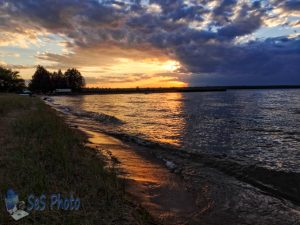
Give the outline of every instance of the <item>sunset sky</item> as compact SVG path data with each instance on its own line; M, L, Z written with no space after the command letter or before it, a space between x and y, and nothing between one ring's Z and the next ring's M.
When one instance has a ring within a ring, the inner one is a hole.
M23 79L30 79L37 65L41 64L51 71L73 67L79 69L84 76L89 87L155 87L178 86L225 85L300 84L300 0L264 0L260 1L244 0L122 0L0 0L0 65L20 71Z

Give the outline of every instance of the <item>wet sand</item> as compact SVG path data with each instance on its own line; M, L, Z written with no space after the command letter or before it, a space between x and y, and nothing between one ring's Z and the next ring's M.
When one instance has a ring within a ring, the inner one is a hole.
M195 195L188 190L183 179L172 173L163 165L161 161L153 157L147 150L140 147L138 152L132 150L131 146L127 145L116 139L101 133L92 132L82 129L89 135L90 146L102 151L109 151L119 162L120 167L123 173L122 177L126 180L127 191L136 198L139 203L144 207L156 218L164 224L199 224L200 221L197 221L197 214L202 211L196 204L195 199Z

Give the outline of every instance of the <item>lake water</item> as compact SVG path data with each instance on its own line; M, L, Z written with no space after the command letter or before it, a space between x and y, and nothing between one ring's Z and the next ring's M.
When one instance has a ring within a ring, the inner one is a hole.
M108 95L66 96L53 97L55 104L78 116L81 116L94 121L100 130L123 135L142 140L141 143L157 143L177 149L183 151L216 155L225 155L231 158L237 158L273 170L280 170L296 172L300 172L300 90L236 90L224 92L189 93L128 94Z
M299 224L300 216L300 90L235 90L223 92L177 93L135 94L68 96L58 96L48 99L49 104L58 110L66 114L66 121L87 132L93 132L97 134L105 133L121 139L132 148L125 157L134 168L149 175L147 163L133 163L129 160L135 155L140 155L142 151L149 153L167 166L174 174L178 174L183 179L187 189L194 195L200 212L199 217L202 224L243 225L247 224L252 225ZM153 183L141 185L147 190L153 188ZM98 143L99 149L113 151ZM165 186L163 181L154 185L156 187ZM176 166L170 169L170 165Z

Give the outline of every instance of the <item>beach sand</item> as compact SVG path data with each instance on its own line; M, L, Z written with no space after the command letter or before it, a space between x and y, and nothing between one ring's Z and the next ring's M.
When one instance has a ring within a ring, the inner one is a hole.
M188 190L183 179L171 172L163 165L161 160L159 160L149 153L148 149L143 149L140 145L138 151L133 150L132 147L114 138L101 133L88 131L84 129L82 130L88 134L90 143L89 146L93 147L103 152L109 152L118 159L118 164L122 172L122 176L127 183L126 188L131 195L156 218L164 224L199 224L199 217L197 220L197 215L200 211L195 202L196 199L194 194L188 191Z

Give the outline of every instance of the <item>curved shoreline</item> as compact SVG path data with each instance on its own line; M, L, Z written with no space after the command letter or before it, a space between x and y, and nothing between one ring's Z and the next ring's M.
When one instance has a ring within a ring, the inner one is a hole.
M191 213L187 221L180 223L168 223L171 224L218 224L222 225L241 224L259 224L263 225L284 224L292 224L300 220L300 211L299 207L289 202L282 199L274 192L275 196L267 190L251 182L251 176L238 174L243 168L249 175L253 172L255 176L255 170L251 170L247 171L247 167L240 166L221 157L213 157L213 158L197 156L192 154L184 154L183 157L181 152L171 152L166 149L162 149L157 146L141 146L136 143L123 142L108 135L97 129L98 124L94 121L69 114L66 117L70 124L90 134L91 141L96 147L108 150L118 163L118 167L126 174L131 172L131 176L137 180L131 179L127 179L128 190L135 190L137 202L143 202L146 209L150 211L155 217L162 218L167 218L164 208L163 199L176 197L176 192L169 194L170 191L165 192L160 183L164 184L164 179L159 179L155 187L156 193L155 197L149 199L149 190L151 190L151 185L141 185L137 175L138 169L143 168L145 161L150 162L151 166L158 165L161 169L156 173L158 177L176 176L175 180L179 188L179 193L185 192L185 188L193 197L193 208L195 213ZM189 200L182 200L185 204L181 204L183 212L187 202L192 202ZM160 204L161 209L155 211L152 207L157 204ZM104 143L113 139L117 143L110 145ZM134 164L135 156L139 157L138 166ZM189 199L191 198L182 194L183 198ZM173 197L164 196L166 193ZM113 152L109 150L116 148ZM183 222L185 217L181 217ZM152 204L153 199L155 204Z
M138 151L133 150L132 146L125 144L114 138L101 133L92 132L80 127L78 128L88 134L90 143L88 145L102 152L108 152L113 157L117 159L117 166L120 171L120 175L126 182L126 189L143 207L147 209L154 218L158 218L163 224L199 224L200 220L194 217L200 210L197 206L195 200L195 194L188 191L187 187L183 179L172 173L156 158L150 155L147 150L139 147Z
M271 196L288 200L299 206L300 206L300 174L295 172L287 171L278 171L270 169L251 163L245 163L242 159L238 159L229 157L225 154L219 155L214 155L202 153L196 153L183 149L176 148L167 144L158 143L121 133L114 133L109 131L97 129L97 132L113 137L124 142L124 143L135 144L141 147L147 147L157 150L152 151L156 158L160 158L165 157L164 161L168 161L168 157L170 154L176 157L183 158L189 157L209 167L214 168L230 176L232 176L239 180L250 184L260 189ZM102 114L90 113L91 112L83 113L74 112L70 109L59 105L58 109L65 113L66 111L72 115L80 118L91 119L100 122L106 123L107 119L99 121L98 116L104 117ZM171 168L175 173L180 173L181 168ZM106 115L105 118L113 119L115 121L119 122L116 118ZM87 116L87 114L92 114L92 116ZM172 165L168 167L175 167Z
M155 224L152 217L142 208L132 202L124 190L124 185L113 168L108 168L104 158L93 149L84 145L86 138L76 130L72 129L65 123L65 119L61 118L56 111L50 108L37 98L10 94L0 94L0 150L0 187L3 193L12 187L19 196L21 201L25 202L23 209L30 213L22 220L21 224L62 224L66 225L81 224L129 224ZM51 195L58 193L63 199L72 196L80 198L80 209L67 211L61 208L52 209L49 201L45 202L45 208L41 208L38 196L44 196L49 200ZM6 211L4 196L1 195L0 205L3 213L0 213L1 224L15 224L15 222ZM35 209L31 208L30 196L36 196Z

